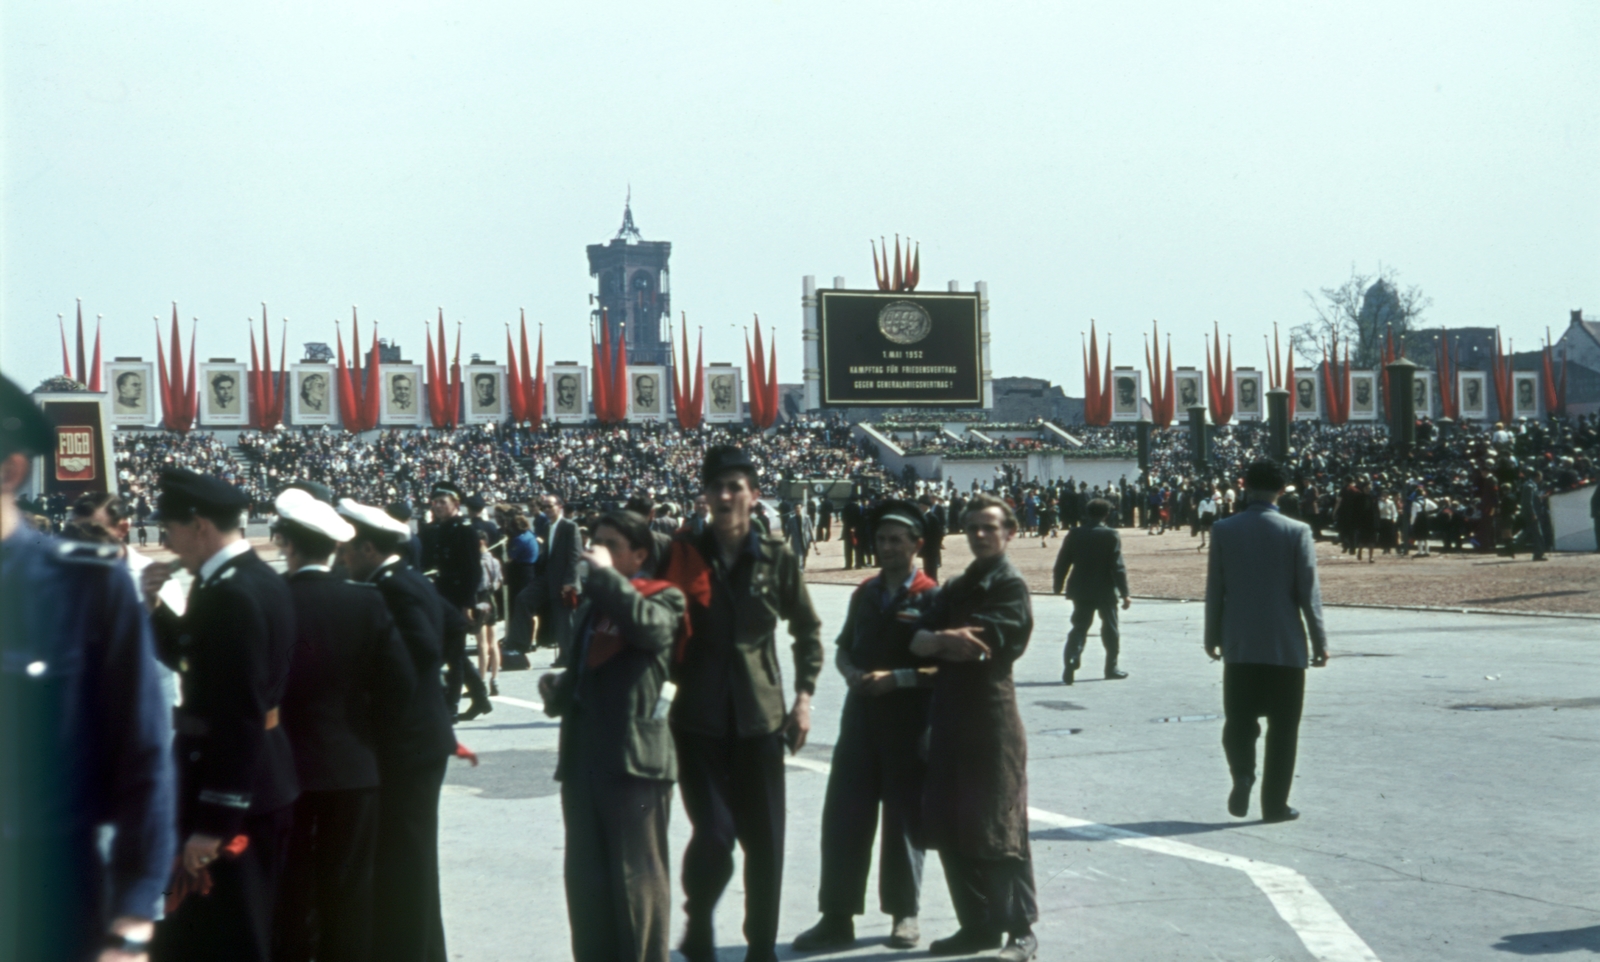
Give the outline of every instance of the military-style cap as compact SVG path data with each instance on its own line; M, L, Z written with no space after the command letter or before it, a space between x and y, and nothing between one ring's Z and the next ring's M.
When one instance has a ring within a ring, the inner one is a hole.
M385 506L384 510L390 517L402 522L408 522L413 518L414 513L410 505L402 501L396 501Z
M156 519L170 521L187 521L197 514L210 515L242 511L250 505L250 497L245 491L219 478L180 467L162 468L158 481L159 493L156 509Z
M8 378L0 376L0 458L15 453L42 454L52 449L53 442L52 424L44 413L20 387Z
M472 510L483 510L487 505L486 501L479 495L471 495L462 501L463 505Z
M337 513L350 522L358 529L363 529L402 540L409 539L411 531L408 525L392 517L381 509L356 502L348 498L343 498L338 502Z
M893 523L905 525L917 539L925 536L925 517L915 504L904 500L887 500L873 508L868 517L871 528L875 533L878 525L885 523Z
M703 483L709 485L726 472L732 470L741 470L749 475L752 485L757 481L758 473L755 465L748 455L742 448L732 445L717 445L708 449L704 457L701 478Z
M274 508L281 522L299 526L337 542L345 542L354 537L355 529L337 513L333 506L317 498L302 488L292 487L285 490L275 499Z
M292 490L301 490L311 495L314 499L331 507L337 502L332 488L327 485L315 481L305 480L298 480L288 484L280 494Z
M463 491L456 483L446 480L434 482L430 490L430 498L440 496L441 494L452 496L459 502L463 499Z

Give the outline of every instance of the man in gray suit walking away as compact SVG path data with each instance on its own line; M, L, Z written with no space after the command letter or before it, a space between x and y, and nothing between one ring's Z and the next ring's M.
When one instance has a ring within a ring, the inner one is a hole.
M1118 597L1124 610L1132 605L1119 533L1106 524L1113 507L1106 499L1094 499L1086 507L1087 524L1070 530L1059 551L1054 567L1053 591L1057 594L1064 590L1074 606L1064 659L1063 683L1072 686L1087 640L1088 631L1097 613L1100 617L1102 642L1106 653L1105 680L1118 680L1128 677L1118 666L1120 646Z
M1312 534L1309 526L1281 515L1275 504L1288 482L1285 471L1273 461L1252 462L1246 473L1246 509L1213 525L1207 580L1204 645L1211 660L1224 660L1224 725L1221 739L1234 783L1227 807L1236 818L1246 816L1255 776L1255 743L1260 734L1259 718L1268 719L1260 800L1264 823L1291 821L1300 814L1288 805L1304 691L1308 635L1311 649L1310 667L1324 667L1328 658Z

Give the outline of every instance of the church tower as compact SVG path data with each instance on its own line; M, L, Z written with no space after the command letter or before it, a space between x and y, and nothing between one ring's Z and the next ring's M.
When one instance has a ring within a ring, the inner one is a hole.
M602 309L609 321L612 344L616 342L625 325L628 364L672 366L671 344L664 326L670 318L669 274L670 242L644 240L632 217L630 191L619 232L607 243L586 246L591 276L598 280L597 307L593 314L597 332Z

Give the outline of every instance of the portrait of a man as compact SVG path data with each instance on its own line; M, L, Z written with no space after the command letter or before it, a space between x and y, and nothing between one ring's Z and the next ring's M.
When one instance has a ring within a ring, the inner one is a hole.
M1420 415L1426 415L1430 413L1428 387L1426 378L1417 377L1413 383L1415 412Z
M738 403L735 392L735 377L730 374L717 374L710 377L711 397L710 411L714 414L736 414Z
M411 413L415 411L416 397L414 379L408 374L395 374L390 377L389 386L389 407L391 412L400 413Z
M497 413L499 409L499 388L497 374L479 371L472 376L472 409L474 413Z
M1373 399L1374 383L1370 377L1352 377L1352 411L1362 413L1371 412L1374 407Z
M1484 388L1482 380L1475 378L1465 378L1462 384L1462 406L1464 411L1481 413L1484 409Z
M1137 412L1138 406L1138 398L1137 383L1135 377L1121 376L1114 379L1114 410L1119 413Z
M633 407L635 411L643 413L656 413L660 410L657 375L651 374L639 374L634 376L634 388Z
M301 375L299 387L300 409L307 414L325 414L328 410L328 380L326 375L314 372Z
M1241 413L1260 413L1259 379L1252 377L1240 377L1238 381L1238 408Z
M1316 405L1315 380L1310 377L1301 377L1295 379L1295 409L1297 413L1315 413ZM1245 390L1241 384L1241 393Z
M118 410L124 413L136 413L145 411L145 388L144 375L138 371L125 371L117 375L114 383L115 401Z
M580 377L574 373L561 373L554 378L554 389L555 401L553 409L556 414L581 414L580 388Z
M219 372L211 375L208 386L211 397L210 413L221 415L237 415L240 411L240 400L237 377L229 372Z
M1176 382L1179 410L1186 412L1188 408L1198 405L1200 401L1200 389L1198 377L1179 377Z
M1535 395L1535 384L1532 378L1519 378L1516 382L1515 402L1514 406L1517 412L1533 412L1537 410Z

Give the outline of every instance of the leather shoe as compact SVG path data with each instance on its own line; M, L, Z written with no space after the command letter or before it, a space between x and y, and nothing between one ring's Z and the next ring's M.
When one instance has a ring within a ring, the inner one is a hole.
M1287 807L1281 811L1269 814L1264 814L1262 819L1263 823L1278 823L1296 820L1300 817L1299 811L1292 807Z
M900 949L908 949L916 947L920 940L920 932L918 918L914 916L907 917L896 917L889 937L886 941L886 947Z
M1229 814L1235 817L1244 817L1248 814L1250 794L1254 782L1236 782L1229 796L1227 806Z
M1074 684L1075 667L1069 663L1065 668L1062 675L1062 683L1069 686Z
M701 923L691 918L678 949L687 962L717 962L717 955L712 927L708 921Z
M824 914L818 923L795 938L793 942L794 950L800 952L811 952L852 947L856 941L852 917L838 914Z
M968 955L998 948L1002 941L1001 932L982 932L974 929L962 928L951 936L933 941L929 947L929 955L936 956Z
M1111 668L1106 671L1105 676L1105 680L1120 680L1128 677L1128 672L1115 668Z
M997 954L996 958L1005 962L1031 962L1038 957L1038 943L1036 937L1031 933L1011 937L1003 949Z

